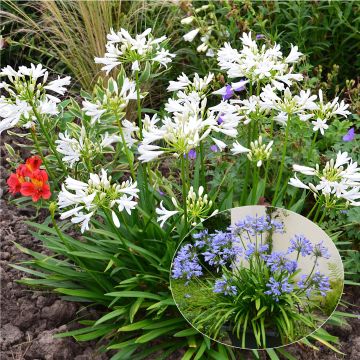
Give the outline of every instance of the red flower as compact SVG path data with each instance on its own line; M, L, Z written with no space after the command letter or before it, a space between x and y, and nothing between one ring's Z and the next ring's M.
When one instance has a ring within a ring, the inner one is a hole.
M20 164L17 169L15 173L11 174L7 181L9 188L9 192L15 195L20 192L24 196L31 196L33 201L36 202L41 198L45 199L49 199L51 195L50 188L49 184L47 183L48 179L48 176L45 170L41 170L40 167L42 163L40 157L36 156L32 156L26 160L25 164Z
M15 195L15 194L19 193L21 188L21 184L25 182L25 179L23 173L23 168L21 168L25 165L20 165L16 171L16 173L11 174L7 181L7 183L9 187L9 192Z
M35 155L27 159L25 165L18 166L22 168L23 177L24 176L32 177L32 175L35 171L39 170L42 163L42 161L40 157Z
M33 172L31 178L30 176L30 181L24 182L21 185L20 191L23 196L31 196L33 201L36 202L41 198L45 199L49 199L51 195L50 188L49 184L47 183L48 177L46 171L37 169Z

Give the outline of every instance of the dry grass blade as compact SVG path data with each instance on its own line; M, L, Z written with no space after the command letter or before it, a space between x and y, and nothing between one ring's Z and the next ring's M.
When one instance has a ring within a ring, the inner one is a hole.
M26 12L23 4L10 1L5 1L10 11L0 11L0 16L4 19L4 23L10 23L18 24L17 33L23 34L25 42L28 37L36 37L42 45L46 47L52 56L66 65L66 66L83 88L90 89L96 80L99 73L99 66L94 63L93 58L103 54L105 50L106 36L110 28L118 29L120 26L130 28L136 26L132 15L139 9L144 9L143 1L51 1L27 3ZM29 16L28 13L33 13L34 17Z

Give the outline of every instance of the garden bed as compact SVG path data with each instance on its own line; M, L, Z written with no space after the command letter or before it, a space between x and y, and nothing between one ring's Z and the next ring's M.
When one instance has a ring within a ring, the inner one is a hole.
M350 79L360 66L357 54L360 18L356 1L343 3L216 1L147 2L23 2L19 4L6 0L0 16L6 22L0 42L5 61L0 70L0 134L4 135L1 146L1 248L2 292L1 354L7 359L44 360L208 360L274 360L359 358L360 208L360 86L357 79ZM195 300L196 286L192 287L195 303L188 307L189 294L181 298L189 312L189 320L172 291L171 279L184 281L184 287L193 279L205 292ZM194 236L195 243L180 245L194 227L201 231ZM241 349L227 346L229 327ZM235 221L235 217L251 206L253 213ZM284 348L270 348L274 336ZM346 284L340 308L332 313Z
M35 211L25 211L8 203L8 195L3 190L0 201L0 224L2 236L0 259L1 263L1 308L2 312L1 325L1 352L3 360L31 360L35 359L54 360L106 360L111 357L106 354L100 354L96 342L80 343L71 338L56 339L52 336L57 333L68 331L78 327L74 321L81 315L77 312L83 307L79 304L62 300L51 292L43 291L33 291L24 285L17 283L24 276L23 272L12 268L10 264L16 264L29 258L13 244L16 243L31 250L43 252L50 255L49 251L43 249L41 242L31 236L25 221L33 219ZM339 337L340 342L339 350L345 354L345 359L356 360L360 357L360 319L349 318L347 325L341 327L329 326L324 326L332 334ZM298 360L331 360L340 359L338 355L319 343L320 351L312 351L298 343L287 348ZM360 306L360 288L352 286L345 286L343 300L353 305L345 310L356 315ZM5 181L8 175L6 160L6 154L2 145L1 150L1 190L6 188ZM97 312L91 310L80 314L97 319L101 311ZM182 352L167 359L175 360L182 359ZM156 360L155 356L149 356L149 360ZM3 139L11 144L10 138ZM243 355L248 352L240 351ZM25 150L22 155L27 156ZM39 221L43 220L40 216Z

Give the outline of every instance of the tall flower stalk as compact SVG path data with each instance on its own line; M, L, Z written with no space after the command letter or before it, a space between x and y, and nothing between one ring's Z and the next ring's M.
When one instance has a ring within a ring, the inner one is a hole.
M287 150L288 139L289 135L289 131L291 123L291 114L288 114L288 118L287 120L285 133L284 144L282 150L281 160L280 165L279 173L278 173L276 185L272 203L273 207L277 203L278 199L278 194L280 187L281 184L285 161Z

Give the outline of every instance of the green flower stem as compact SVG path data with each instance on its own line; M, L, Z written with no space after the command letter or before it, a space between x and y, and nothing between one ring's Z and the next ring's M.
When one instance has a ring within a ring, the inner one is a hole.
M205 180L206 182L205 174L205 170L204 153L203 144L201 141L200 146L200 158L201 162L200 173L200 179L201 179L200 183L205 189Z
M52 152L56 158L59 165L62 170L64 175L67 176L68 174L67 168L66 168L61 159L58 152L57 151L52 140L49 135L45 126L42 121L41 117L38 113L34 105L32 104L31 104L34 114L40 126L41 130L45 137L50 148Z
M307 155L307 161L309 161L313 151L317 138L318 132L317 130L314 135L312 140L310 148Z
M32 138L38 153L43 162L47 172L50 178L57 184L57 180L56 178L51 171L46 159L43 154L35 132L33 128L31 128L31 132Z
M250 169L250 160L247 159L245 174L244 186L243 187L240 201L240 205L244 205L246 200L247 190L250 174L249 175ZM251 136L253 131L252 126L253 122L248 123L247 143L247 148L250 148L250 144L252 140ZM251 80L250 79L249 88L249 97L252 97L253 87Z
M186 176L187 172L186 167L186 160L182 154L181 157L181 170L182 188L183 206L184 214L185 228L186 230L188 226L187 221L188 223L187 208L187 181Z
M240 204L244 206L245 202L247 194L247 188L249 180L250 174L250 161L247 157L246 160L246 165L245 176L244 185L242 191L241 199L240 200ZM248 140L247 138L248 149L250 146L252 129L251 128L251 123L249 124L248 133Z
M290 201L287 207L289 210L293 204L294 204L298 190L298 188L296 188L293 195L292 196Z
M142 129L141 110L141 103L140 92L139 75L139 71L137 70L136 69L135 74L136 87L137 101L137 111L138 123L140 134L140 139L141 141L143 137L142 134Z
M283 173L285 160L287 148L288 139L289 135L290 124L291 116L292 115L288 114L288 118L286 126L285 137L282 154L280 168L277 181L274 195L272 203L273 206L275 206L277 202L278 198L278 193L279 191Z
M257 190L257 188L259 180L259 168L256 166L255 170L254 168L253 179L252 193L251 204L254 205L255 205Z
M130 155L128 147L126 143L123 131L121 124L120 118L117 116L116 115L119 131L121 137L122 143L128 162L130 169L131 175L134 181L136 179L136 175L135 174L133 164ZM121 149L121 144L119 148ZM117 156L116 157L117 159Z
M326 214L326 212L324 209L323 212L318 222L318 225L321 225Z
M320 196L319 201L318 207L314 216L313 221L314 222L316 222L318 218L320 211L322 208L323 200L324 200L322 196ZM323 215L325 212L326 211L323 211Z
M268 173L270 165L270 157L266 160L265 172L264 178L265 184L262 196L265 196L265 192L267 187L266 184L267 186ZM274 125L274 119L272 118L270 130L270 137L271 139L273 135Z
M310 279L315 269L317 262L317 258L315 258L315 261L311 271L304 282L305 285ZM306 288L300 290L298 293L299 294L306 292L307 289L309 289L310 285L309 283Z
M315 210L318 204L319 200L318 198L317 200L312 208L308 214L307 217L309 219Z

